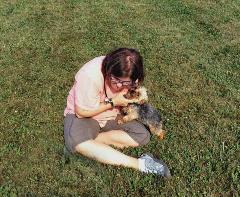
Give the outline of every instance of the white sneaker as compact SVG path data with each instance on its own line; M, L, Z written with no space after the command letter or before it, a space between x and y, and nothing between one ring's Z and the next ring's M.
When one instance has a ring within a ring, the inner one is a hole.
M151 154L144 154L139 158L140 162L144 163L144 165L140 170L146 173L149 173L161 175L161 176L169 178L171 177L170 171L166 164L162 161L154 158L153 157Z

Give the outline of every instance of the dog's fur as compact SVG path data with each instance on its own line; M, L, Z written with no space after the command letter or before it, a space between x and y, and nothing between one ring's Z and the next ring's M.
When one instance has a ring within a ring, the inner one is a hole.
M150 132L155 135L156 135L161 139L165 138L164 137L165 132L162 128L162 119L160 113L153 107L147 103L146 103L148 100L147 91L145 87L139 87L137 88L131 89L123 96L128 99L136 99L140 102L136 103L130 104L129 103L127 107L122 107L120 111L121 113L117 118L118 124L122 124L124 123L135 119L139 121L149 128Z

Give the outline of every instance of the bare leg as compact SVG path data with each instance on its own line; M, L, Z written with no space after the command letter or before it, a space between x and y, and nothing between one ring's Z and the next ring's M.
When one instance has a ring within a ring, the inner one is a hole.
M101 143L103 143L109 145L113 145L119 148L129 147L135 147L140 145L135 141L125 132L121 130L111 130L113 131L104 132L100 133L95 140Z
M120 165L127 167L133 168L135 169L139 169L139 166L138 159L128 156L114 149L110 146L99 142L95 140L88 140L76 146L76 151L81 154L90 158L94 159L98 161L106 164L117 165L119 166Z

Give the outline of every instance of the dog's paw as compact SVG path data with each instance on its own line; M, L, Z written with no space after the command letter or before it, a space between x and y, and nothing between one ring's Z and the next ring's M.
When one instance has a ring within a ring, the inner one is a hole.
M124 123L122 119L118 119L120 120L117 120L117 122L119 125Z

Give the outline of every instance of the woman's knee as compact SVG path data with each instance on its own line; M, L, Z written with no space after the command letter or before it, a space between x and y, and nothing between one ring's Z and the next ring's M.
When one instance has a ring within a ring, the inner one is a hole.
M150 140L150 134L148 130L146 130L140 134L140 137L139 146L142 146L148 144Z
M150 140L150 133L146 127L144 125L137 121L132 121L128 123L127 122L124 126L123 124L123 130L128 133L133 140L138 144L138 146L146 145Z
M142 146L148 144L150 140L150 134L148 130L146 129L141 129L141 130L139 129L137 133L129 133L129 134L135 142L135 144L133 144L133 147Z

